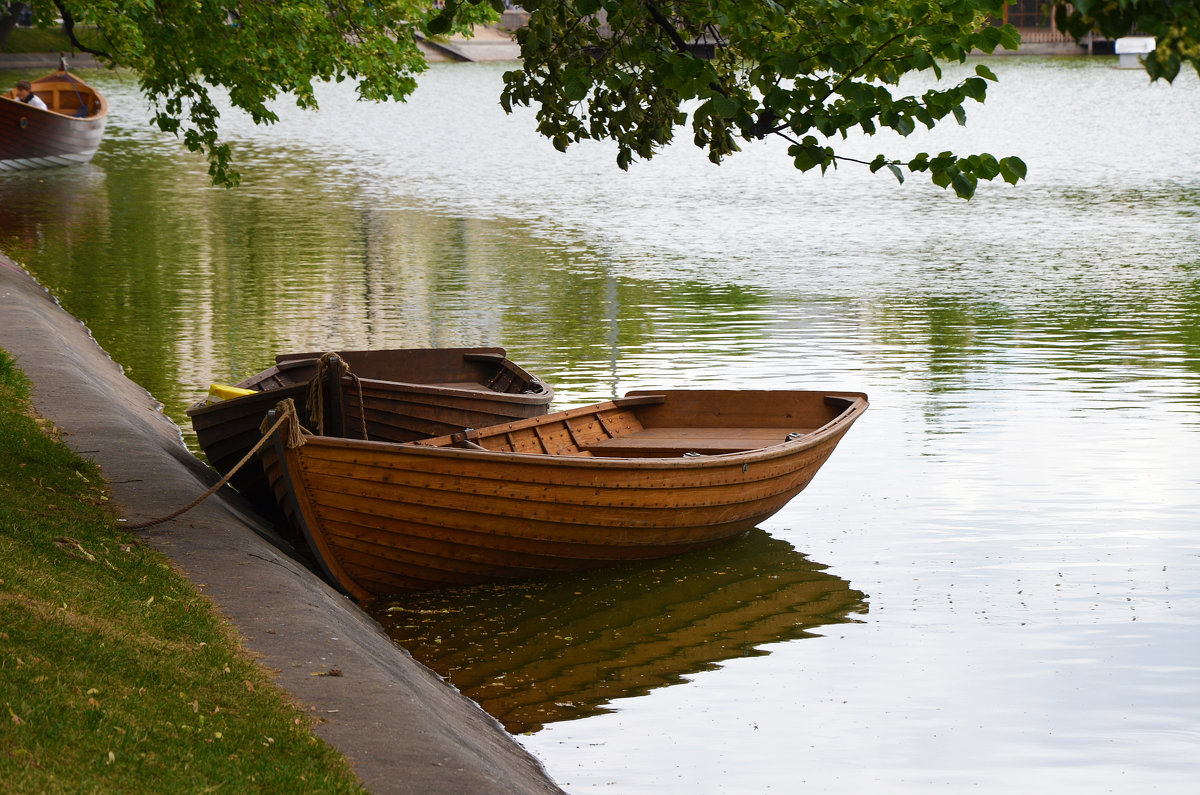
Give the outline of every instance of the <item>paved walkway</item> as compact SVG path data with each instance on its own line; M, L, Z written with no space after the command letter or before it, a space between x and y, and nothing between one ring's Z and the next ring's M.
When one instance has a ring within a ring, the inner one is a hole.
M177 563L184 573L237 627L249 652L275 674L276 681L321 722L314 732L342 751L370 790L377 793L532 793L561 793L538 762L481 709L394 644L374 621L272 542L273 532L244 507L236 493L227 489L176 520L142 532L142 537ZM115 504L131 523L161 517L190 502L217 480L216 474L185 449L178 430L147 392L126 378L79 321L67 313L27 274L0 253L0 346L9 351L32 382L34 408L62 429L67 445L97 462L111 486ZM313 676L314 671L341 668L343 677Z
M469 61L473 62L514 61L520 60L520 48L510 33L494 26L475 26L472 37L455 36L433 42L421 39L418 44L428 61L432 62L445 61Z
M0 53L0 69L10 70L39 69L56 70L59 65L59 55L55 53ZM80 53L75 55L67 55L68 67L72 69L99 68L103 66L89 54ZM9 87L0 86L0 90L5 90Z

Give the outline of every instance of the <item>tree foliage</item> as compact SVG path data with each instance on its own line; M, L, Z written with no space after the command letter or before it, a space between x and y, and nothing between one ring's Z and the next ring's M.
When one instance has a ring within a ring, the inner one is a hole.
M1026 175L1020 158L944 152L898 160L881 153L870 160L851 157L842 148L848 135L888 130L904 135L950 120L965 124L969 104L984 101L994 74L982 63L965 80L909 94L901 78L924 71L941 78L943 63L965 61L969 52L1016 48L1020 40L1012 26L995 24L1004 0L525 0L530 24L519 32L521 67L506 74L500 101L509 112L516 105L535 106L538 128L559 150L586 139L615 140L619 167L652 157L682 130L717 163L746 143L772 135L786 137L792 164L805 171L854 161L902 180L914 171L968 199L982 180L1001 179L1014 184ZM101 49L78 46L112 64L134 68L160 128L181 135L189 149L207 154L214 182L237 184L228 146L219 139L219 113L212 91L227 92L230 103L262 124L277 119L271 103L286 94L303 108L315 108L314 82L353 80L361 100L402 100L414 90L417 76L426 66L418 38L465 31L503 7L501 0L447 0L440 9L429 0L93 0L31 0L38 23L50 24L60 16L69 34L76 24L96 25L105 43ZM1161 0L1086 0L1059 12L1061 23L1074 33L1094 29L1104 32L1135 24L1164 42L1147 65L1153 75L1171 79L1185 60L1197 64L1195 4Z
M1013 27L988 25L983 12L999 13L1002 0L861 0L853 3L831 0L587 0L526 0L525 7L532 12L528 27L518 32L523 58L521 70L508 73L501 103L536 105L539 128L560 150L582 139L614 139L618 145L617 164L626 169L635 158L649 158L685 126L714 163L739 150L741 142L781 135L790 142L788 152L798 170L826 169L854 159L840 153L837 144L855 130L870 134L886 128L904 136L948 118L965 124L967 102L984 100L993 73L982 64L966 80L913 95L901 90L901 77L926 70L941 78L941 63L965 61L969 52L1017 47L1019 39ZM978 180L1001 177L1012 183L1025 175L1020 159L942 153L898 161L881 154L866 163L875 171L886 168L903 181L905 172L928 172L935 183L967 198L974 193ZM696 57L695 42L710 42L712 58Z
M76 24L96 25L104 41L104 48L90 48L75 41L77 47L115 65L136 70L141 90L154 106L154 122L162 130L179 134L189 150L206 153L214 182L232 185L238 182L228 146L219 139L219 111L211 92L218 87L225 90L232 106L245 112L257 123L272 123L278 119L270 104L282 94L290 95L300 108L316 109L314 82L354 80L360 100L404 100L416 88L416 76L427 67L416 40L442 12L423 0L277 0L273 2L234 0L33 0L36 21L47 25L59 14L69 34ZM471 24L494 18L491 8L480 5L459 9L447 31L469 31Z
M1145 57L1144 66L1152 80L1164 79L1171 83L1185 64L1189 64L1200 74L1200 4L1180 0L1076 0L1071 3L1056 2L1056 21L1059 28L1080 40L1091 32L1113 40L1135 33L1153 36L1156 40L1156 49Z

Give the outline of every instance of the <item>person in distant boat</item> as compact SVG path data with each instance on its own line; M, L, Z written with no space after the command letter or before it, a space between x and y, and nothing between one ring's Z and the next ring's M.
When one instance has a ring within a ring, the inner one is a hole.
M18 100L33 107L43 109L47 109L46 104L34 93L30 82L22 80L17 82L16 87L16 95Z

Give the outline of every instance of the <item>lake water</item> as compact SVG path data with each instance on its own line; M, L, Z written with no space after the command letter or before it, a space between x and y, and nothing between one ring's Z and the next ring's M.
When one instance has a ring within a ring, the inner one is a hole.
M0 177L0 248L35 272L185 430L184 408L216 381L236 380L267 366L275 352L302 349L496 344L557 387L557 407L581 405L639 388L700 386L863 390L873 402L808 490L755 532L726 546L662 563L533 583L394 599L375 613L407 647L497 716L570 793L949 792L1191 792L1200 777L1200 110L1196 75L1160 86L1106 58L989 60L1002 81L967 124L904 140L851 140L845 153L971 151L1023 156L1031 175L1021 186L985 185L969 204L926 184L845 167L825 178L791 170L780 142L761 142L717 169L685 146L620 173L611 146L587 145L561 155L534 133L529 112L506 118L496 105L503 65L434 65L408 105L356 105L347 87L321 90L322 113L288 110L273 129L231 117L227 129L245 178L237 192L208 187L204 165L143 123L148 113L131 77L86 73L112 100L110 132L91 166Z

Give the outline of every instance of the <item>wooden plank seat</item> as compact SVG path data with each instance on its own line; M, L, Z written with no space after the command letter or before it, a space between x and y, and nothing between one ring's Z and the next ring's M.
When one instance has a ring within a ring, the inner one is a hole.
M791 429L751 427L690 427L686 428L660 427L645 429L612 438L581 445L581 449L595 456L616 457L673 457L691 453L714 455L757 449L783 443L790 432L809 433L811 428Z

